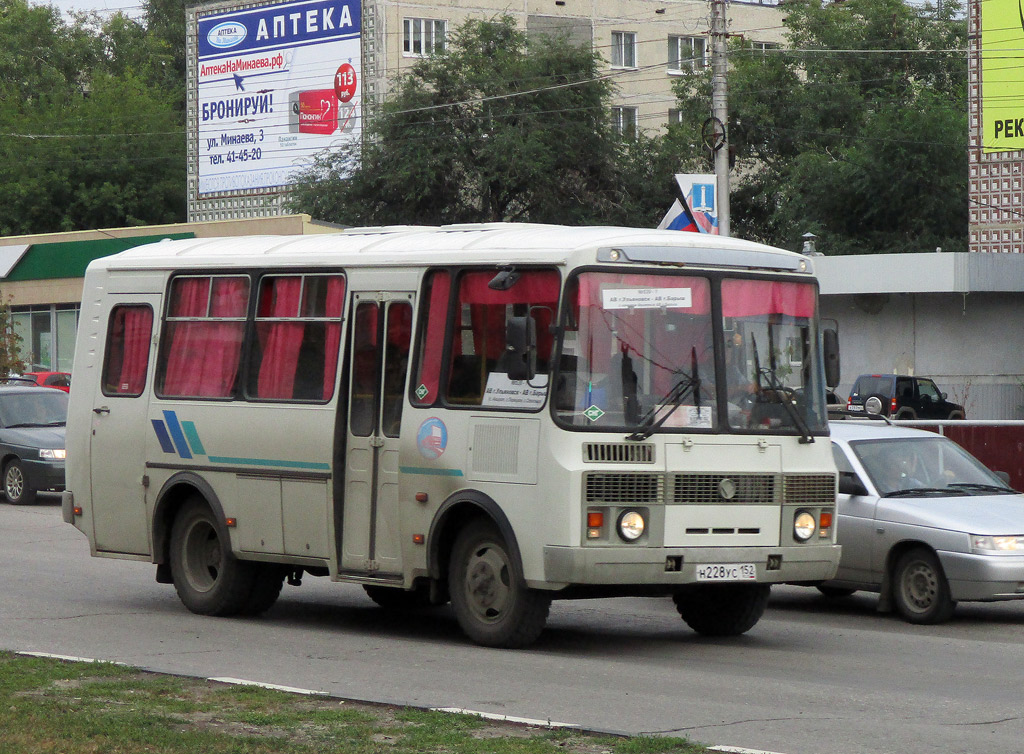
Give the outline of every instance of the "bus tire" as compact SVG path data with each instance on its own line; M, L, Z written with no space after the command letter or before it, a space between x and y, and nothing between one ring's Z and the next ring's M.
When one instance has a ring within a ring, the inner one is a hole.
M478 519L459 532L453 545L448 578L451 603L460 627L473 642L488 647L519 648L529 645L537 639L546 624L551 598L546 593L526 587L518 566L496 526L490 520Z
M28 505L35 502L37 493L30 485L22 463L19 459L14 458L5 466L3 477L3 489L5 497L11 505Z
M180 600L193 613L217 616L233 616L244 612L247 606L257 607L256 601L251 603L258 574L257 564L241 561L232 555L227 535L219 525L212 511L205 501L198 497L193 497L185 503L175 519L171 533L170 558L173 583Z
M386 610L399 611L424 609L431 606L429 590L421 588L406 590L401 588L372 585L364 585L364 590L367 596L378 606Z
M260 616L274 605L281 592L286 574L286 568L274 564L266 563L264 564L252 564L256 572L251 592L245 604L238 614L249 616Z
M690 628L703 636L724 637L741 635L753 627L763 614L767 606L770 593L770 584L715 584L702 585L673 594L673 600L680 615Z

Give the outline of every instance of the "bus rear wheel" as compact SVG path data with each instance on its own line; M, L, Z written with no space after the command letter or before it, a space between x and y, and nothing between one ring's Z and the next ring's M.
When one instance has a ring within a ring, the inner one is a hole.
M758 621L766 609L770 593L770 584L712 584L699 586L674 594L673 600L680 615L690 628L702 635L715 637L738 636L752 628Z
M183 507L176 518L171 533L170 560L173 582L180 600L192 612L205 615L224 616L261 612L268 608L269 593L256 594L259 574L259 565L238 560L232 555L227 535L219 525L210 507L200 498L192 498Z
M550 606L550 595L527 587L503 537L491 521L479 520L470 524L459 533L453 546L449 574L449 592L454 613L464 633L477 644L492 647L515 648L527 646L537 639L545 625Z

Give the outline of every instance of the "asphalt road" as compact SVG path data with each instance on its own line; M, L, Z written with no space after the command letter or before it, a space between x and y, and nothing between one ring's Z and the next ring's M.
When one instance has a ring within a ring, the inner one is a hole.
M732 640L710 640L690 632L666 598L554 602L547 630L532 648L513 652L480 648L463 639L448 608L396 618L375 607L358 587L307 577L301 588L286 587L278 604L261 619L218 619L193 616L180 605L172 587L155 583L152 564L89 557L86 538L62 520L55 500L28 507L0 507L0 648L121 661L150 669L208 677L229 677L322 691L342 697L433 707L452 707L573 724L598 730L681 735L704 743L795 754L1019 754L1024 751L1024 725L1020 673L1024 665L1024 602L960 605L952 622L937 627L916 627L874 612L875 597L861 594L840 602L828 602L813 589L775 587L768 613L750 633Z

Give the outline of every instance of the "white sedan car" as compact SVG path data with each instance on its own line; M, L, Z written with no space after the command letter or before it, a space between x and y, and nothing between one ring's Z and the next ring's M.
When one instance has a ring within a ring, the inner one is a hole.
M844 596L859 590L880 592L880 609L893 608L910 623L931 624L948 620L958 601L992 601L1024 598L1024 495L1010 488L1007 483L954 442L932 432L892 426L879 422L837 421L830 423L833 452L839 472L837 537L843 551L836 578L817 586L826 596Z

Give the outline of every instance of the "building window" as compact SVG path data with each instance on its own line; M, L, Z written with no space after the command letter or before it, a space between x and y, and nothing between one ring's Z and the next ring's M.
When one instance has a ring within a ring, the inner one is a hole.
M20 346L20 358L25 362L27 371L70 371L74 353L79 307L72 305L57 305L55 306L12 308L11 316L13 329L22 339Z
M612 40L611 63L613 67L624 68L635 68L637 64L636 61L636 33L630 32L612 32Z
M668 71L673 72L680 72L699 69L707 64L707 39L703 37L679 36L668 36Z
M406 56L426 56L444 51L447 28L447 21L417 18L408 18L403 20L403 51Z
M751 45L754 51L760 52L763 54L770 50L778 49L780 46L776 43L768 42L752 41Z
M668 120L667 118L668 125L681 125L683 122L682 112L678 109L669 109L668 112Z
M612 125L617 134L623 137L631 138L636 136L638 129L638 109L634 107L617 106L612 108Z

